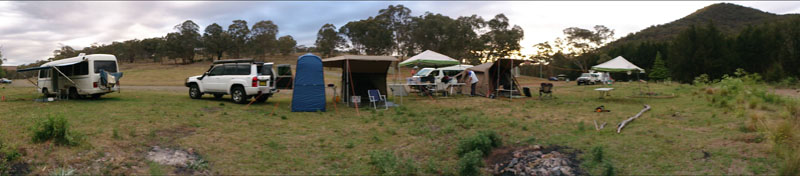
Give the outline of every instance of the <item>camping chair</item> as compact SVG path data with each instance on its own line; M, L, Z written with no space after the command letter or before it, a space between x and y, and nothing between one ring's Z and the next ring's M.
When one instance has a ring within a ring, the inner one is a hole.
M383 103L385 107L385 109L388 109L388 105L386 101L386 96L384 95L380 95L380 92L376 89L371 89L373 90L368 90L369 99L375 109L377 109L377 102L383 101Z
M540 98L541 98L545 96L553 98L552 97L552 92L553 84L551 83L541 83L540 92L539 90Z

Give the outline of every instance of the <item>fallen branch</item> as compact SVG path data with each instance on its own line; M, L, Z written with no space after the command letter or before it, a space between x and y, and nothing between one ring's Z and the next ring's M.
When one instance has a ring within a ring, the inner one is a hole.
M619 125L618 123L617 133L620 133L622 129L628 123L641 116L644 112L648 111L651 107L648 105L644 105L645 107L639 113L632 117L628 118L629 119L622 121Z
M596 129L596 131L598 131L604 128L604 126L608 123L604 122L600 125L598 126L597 122L598 121L594 120L594 125Z

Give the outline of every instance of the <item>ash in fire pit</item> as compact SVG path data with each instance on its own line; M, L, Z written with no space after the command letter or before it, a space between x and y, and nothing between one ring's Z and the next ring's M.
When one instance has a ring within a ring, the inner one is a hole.
M552 146L544 148L538 145L533 146L529 146L513 148L503 148L493 151L488 160L490 172L495 175L522 175L526 176L531 175L585 175L585 172L579 168L580 163L575 154L581 152L576 150L561 146Z

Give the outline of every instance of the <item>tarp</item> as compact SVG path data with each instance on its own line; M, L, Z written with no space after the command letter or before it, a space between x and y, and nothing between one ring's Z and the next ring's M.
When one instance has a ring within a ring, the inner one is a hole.
M518 93L519 89L515 79L511 73L511 70L524 62L523 60L507 59L498 59L497 61L481 64L467 69L455 76L462 78L458 81L465 84L468 80L467 72L472 71L475 73L478 78L478 82L476 84L476 94L486 97L495 93L498 88L509 90L513 87ZM471 90L470 85L468 84L460 90L465 94L469 94Z
M592 70L598 71L613 72L624 72L637 70L641 73L645 73L645 70L633 64L621 56L618 56L618 57L598 65L592 66Z
M350 96L361 96L361 103L368 102L367 90L374 89L378 89L381 95L387 95L387 87L386 78L389 66L393 62L397 61L396 57L388 56L376 56L354 55L345 55L331 58L327 58L322 60L324 67L333 67L342 68L342 81L341 85L342 97L345 102L349 102ZM352 81L348 78L352 75ZM348 64L350 68L348 70Z
M310 54L306 54L299 57L296 66L296 75L294 81L294 89L292 97L292 112L309 112L326 111L325 88L323 69L321 59L317 56Z
M427 50L423 52L404 61L399 64L399 66L411 66L413 65L425 67L439 67L455 65L459 64L460 62L450 57L430 50Z

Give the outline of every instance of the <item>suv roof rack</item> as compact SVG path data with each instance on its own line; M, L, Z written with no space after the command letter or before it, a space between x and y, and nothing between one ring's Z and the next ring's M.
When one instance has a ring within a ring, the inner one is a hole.
M252 59L227 59L223 60L218 60L213 62L213 64L233 63L252 63L255 61Z

